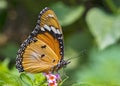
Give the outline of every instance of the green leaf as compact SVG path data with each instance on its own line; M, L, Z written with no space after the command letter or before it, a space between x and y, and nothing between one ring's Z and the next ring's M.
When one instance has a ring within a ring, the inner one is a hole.
M90 57L89 60L90 58L89 66L85 67L79 71L78 72L77 74L78 78L78 82L80 81L81 83L85 83L91 86L120 86L120 81L119 83L120 77L120 52L119 54L120 49L120 45L115 45L113 46L112 46L102 51L98 50L97 48L93 48L90 53Z
M8 65L10 61L9 59L6 59L2 62L0 62L0 68L1 72L8 72L8 70L9 72Z
M1 72L0 70L0 86L22 86L22 83L21 83L19 78L16 76L8 72Z
M32 80L27 74L23 73L21 73L20 76L20 78L25 85L26 86L33 86L33 84Z
M115 43L119 40L120 36L120 15L116 16L109 15L104 12L101 10L97 8L92 8L94 9L91 9L88 13L86 18L89 28L91 32L95 38L95 40L97 43L100 49L103 49Z
M41 73L37 73L39 74L35 74L34 77L35 78L34 81L34 85L37 86L47 86L48 82L47 84L45 76Z
M59 2L57 3L52 5L51 7L55 12L58 18L58 19L60 22L62 26L66 26L72 24L73 23L81 17L84 11L84 7L83 6L71 7L67 6L61 2Z
M7 6L7 1L5 0L0 0L0 10L3 9L5 9Z
M119 14L120 12L120 0L104 0L104 4L105 2L107 6L108 6L109 10L115 14Z

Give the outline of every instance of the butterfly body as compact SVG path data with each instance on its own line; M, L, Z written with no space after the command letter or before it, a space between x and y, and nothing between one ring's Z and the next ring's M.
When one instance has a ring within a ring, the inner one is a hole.
M28 37L21 45L19 50L18 50L16 62L16 67L19 71L20 72L27 71L25 72L36 73L43 72L47 73L48 72L52 72L56 71L65 65L66 65L71 62L69 62L64 60L63 58L64 54L63 37L61 26L59 24L56 16L54 12L48 8L47 7L41 11L38 17L37 25Z

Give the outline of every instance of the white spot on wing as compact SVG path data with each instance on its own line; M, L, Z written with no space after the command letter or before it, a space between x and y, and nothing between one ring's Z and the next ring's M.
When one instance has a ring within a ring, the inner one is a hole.
M61 34L58 28L57 30L56 30L58 34Z
M49 26L45 25L44 24L44 28L48 30L49 32L51 29Z
M54 15L50 14L48 14L48 17L54 17Z
M63 48L63 46L59 47L62 48Z
M59 43L62 44L62 42Z
M45 31L46 30L42 27L41 26L41 31Z
M63 39L60 37L58 37L58 39Z
M60 52L61 55L64 53Z
M51 30L56 34L57 33L56 29L52 26L51 25Z

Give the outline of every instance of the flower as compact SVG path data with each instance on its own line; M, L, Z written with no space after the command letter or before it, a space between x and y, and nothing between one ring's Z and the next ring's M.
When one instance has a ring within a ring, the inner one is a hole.
M55 75L51 73L44 73L44 74L47 78L48 86L58 86L58 81L61 81L60 75L59 74L55 74Z

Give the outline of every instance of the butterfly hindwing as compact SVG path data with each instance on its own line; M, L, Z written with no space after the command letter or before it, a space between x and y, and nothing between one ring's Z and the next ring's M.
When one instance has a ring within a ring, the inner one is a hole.
M47 72L51 70L51 68L55 66L56 65L57 65L59 57L58 59L58 57L54 52L47 44L42 41L38 39L37 40L37 41L33 43L32 43L28 46L26 48L23 55L23 60L22 64L25 71L32 72L32 73L37 72L43 72L41 71ZM47 46L43 48L42 46L43 46L45 45Z

